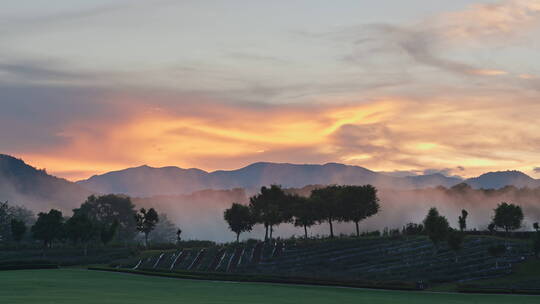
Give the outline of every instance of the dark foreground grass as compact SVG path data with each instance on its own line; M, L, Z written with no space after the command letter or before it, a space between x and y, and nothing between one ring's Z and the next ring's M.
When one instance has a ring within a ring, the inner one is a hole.
M188 303L192 304L203 303L231 303L235 304L248 303L291 303L298 304L307 303L311 304L322 303L368 303L372 304L395 303L429 303L446 304L475 303L479 304L516 303L524 304L540 302L539 296L506 295L458 294L400 291L389 291L331 287L269 284L202 281L175 279L77 269L57 269L55 270L21 270L0 272L0 302L12 304L26 303L83 304L91 303L112 304L125 304L151 303L155 304Z

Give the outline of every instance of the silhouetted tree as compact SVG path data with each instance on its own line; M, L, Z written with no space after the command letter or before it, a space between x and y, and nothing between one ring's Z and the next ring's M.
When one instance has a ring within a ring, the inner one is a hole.
M237 203L233 203L232 206L224 211L224 220L228 223L230 230L236 233L236 242L239 242L239 237L242 232L248 232L252 230L253 224L253 218L249 207Z
M333 185L322 188L314 189L311 193L310 200L312 201L317 210L317 214L318 222L326 222L329 224L330 232L330 237L333 238L334 236L333 226L333 222L341 218L341 214L342 209L339 205L339 192L342 188L339 186Z
M11 227L11 233L12 237L15 242L20 243L25 234L27 230L26 224L21 220L15 219L11 219L10 225Z
M447 240L448 245L451 250L454 251L455 255L455 261L457 264L458 260L458 255L459 251L463 248L463 243L465 236L463 233L464 232L452 230L448 235Z
M447 219L443 216L441 216L436 208L431 208L423 222L426 232L428 236L433 243L437 253L438 249L438 245L440 242L445 240L448 234L450 228Z
M291 195L290 197L291 205L293 209L294 221L294 226L299 227L303 227L306 240L308 237L308 233L307 228L315 225L317 218L317 214L314 205L310 199L296 195Z
M536 223L533 223L533 229L537 232L539 232L540 228L540 226L538 222L534 222Z
M82 214L78 214L73 216L67 220L64 226L65 231L68 239L69 239L75 244L80 242L84 248L84 255L87 256L88 248L88 244L97 234L97 227L96 223L92 222L86 215Z
M148 236L155 227L159 220L159 216L153 207L148 210L144 209L146 208L141 208L135 216L136 227L137 231L143 233L145 237L145 247L148 247Z
M461 212L461 217L460 215L458 219L460 231L462 232L466 229L467 225L466 226L466 221L468 214L468 213L464 208Z
M421 224L412 223L408 223L403 229L403 234L406 235L419 235L423 233L424 231L424 226Z
M179 245L181 241L181 237L182 231L181 229L177 229L176 234L176 241L177 245Z
M343 221L351 221L355 223L357 237L360 237L359 222L378 213L380 208L379 199L377 196L377 189L371 185L365 185L363 186L342 186L338 191L339 202L336 208L340 208L341 217Z
M292 219L292 215L290 206L288 206L288 197L279 185L272 185L269 187L261 187L260 193L251 197L249 207L251 210L254 221L257 223L263 224L265 228L265 242L269 238L268 233L270 230L270 239L272 239L273 227L286 222L290 222Z
M110 225L104 224L101 225L100 232L100 238L101 242L105 245L109 244L114 238L118 230L119 225L119 221L118 220L114 220Z
M495 214L493 218L493 222L495 226L504 229L507 235L511 231L520 228L524 217L521 207L513 204L509 204L504 202L499 204L495 210L494 209Z
M47 213L39 212L36 223L31 227L31 231L34 239L38 240L43 241L44 247L45 248L49 247L54 240L60 238L63 231L63 219L62 214L59 210L52 209Z
M135 214L136 214L135 207L129 197L110 194L109 195L99 196L89 196L85 202L78 209L74 209L74 215L85 214L88 218L97 223L101 227L110 227L116 221L118 222L116 234L118 239L123 241L126 243L132 241L137 231L136 229Z

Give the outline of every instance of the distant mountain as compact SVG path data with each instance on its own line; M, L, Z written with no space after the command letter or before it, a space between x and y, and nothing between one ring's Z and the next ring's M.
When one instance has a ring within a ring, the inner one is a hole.
M39 170L27 164L22 160L8 155L0 154L0 201L8 201L16 205L22 205L37 210L47 210L51 208L59 208L65 210L69 210L82 203L91 192L80 185L48 174L43 170Z
M483 174L478 177L468 179L464 181L472 187L475 188L492 189L496 189L504 187L508 185L512 185L519 188L524 187L531 187L531 188L540 186L540 180L535 179L519 171L500 171L498 172L491 172Z
M258 162L240 169L228 171L223 170L208 172L198 169L185 169L174 167L153 168L148 166L143 166L116 171L94 176L86 180L78 181L79 184L90 190L105 193L122 193L134 196L176 195L189 193L206 189L223 189L244 188L248 190L256 189L264 185L279 184L285 187L302 187L306 185L349 184L372 184L383 187L402 188L417 188L434 187L439 185L450 187L463 181L458 178L445 176L441 174L436 174L419 176L397 177L375 172L362 167L333 163L328 163L323 165L278 163Z

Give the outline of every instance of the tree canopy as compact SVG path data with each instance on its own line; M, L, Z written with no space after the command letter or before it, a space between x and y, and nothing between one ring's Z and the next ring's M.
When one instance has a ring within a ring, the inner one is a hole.
M253 218L249 207L238 203L233 203L232 206L224 211L224 220L228 223L230 230L236 233L236 241L239 242L239 237L242 232L248 232L252 230L253 224Z
M438 248L438 244L446 239L448 235L450 228L447 219L443 216L441 216L436 208L431 208L423 222L424 229L430 239L434 244L436 249Z
M145 208L141 208L138 213L136 213L135 217L136 227L137 231L143 233L145 237L145 246L148 246L148 236L150 233L156 226L159 221L159 216L155 209L151 208L147 210Z
M36 222L31 229L34 239L43 241L45 247L50 246L51 242L60 238L62 234L63 230L63 219L62 212L52 209L47 213L40 212Z
M117 235L120 240L127 242L132 240L136 233L135 213L136 214L134 205L129 197L110 194L108 195L98 196L90 195L87 199L78 209L74 209L74 215L84 214L91 220L97 223L100 227L100 229L106 229L111 227L116 220L118 222Z
M495 210L494 209L495 214L493 218L493 223L495 226L503 229L507 232L521 228L521 226L524 216L521 207L513 204L509 204L504 202L499 204Z

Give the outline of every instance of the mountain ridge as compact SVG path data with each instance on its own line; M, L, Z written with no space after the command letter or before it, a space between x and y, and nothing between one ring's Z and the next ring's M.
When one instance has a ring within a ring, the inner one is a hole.
M119 180L109 181L102 177L109 176L110 172L76 182L95 191L124 193L138 196L169 195L185 194L206 189L230 189L237 188L256 189L261 186L275 183L287 187L300 187L312 184L373 184L377 186L402 189L411 188L423 188L440 186L451 187L460 183L466 183L475 188L500 188L507 185L535 187L540 186L540 181L518 171L505 171L489 172L473 178L465 179L454 176L448 176L438 173L398 177L382 172L376 172L360 166L342 164L333 162L322 164L304 164L261 162L256 162L234 170L223 170L207 171L195 168L186 169L174 166L160 167L139 166L111 172L120 176L120 180L127 182L119 187L112 187ZM141 175L143 170L155 174L160 172L187 173L194 175L197 179L188 179L186 184L186 176L148 175L138 185L128 184L134 180L128 176L132 170ZM518 173L518 177L512 176Z

